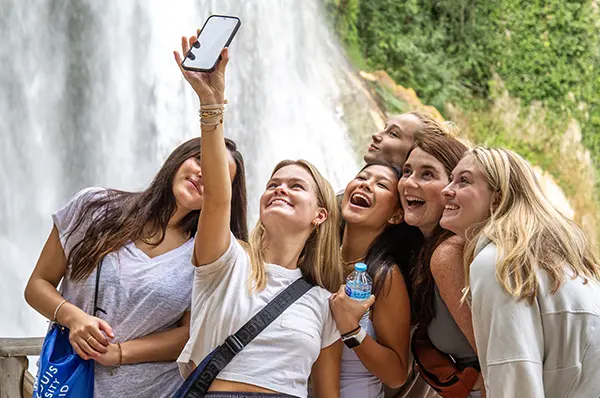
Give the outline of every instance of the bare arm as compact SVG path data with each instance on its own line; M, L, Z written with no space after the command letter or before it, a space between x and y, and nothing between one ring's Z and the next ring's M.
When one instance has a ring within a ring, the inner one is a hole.
M232 189L228 163L228 151L225 145L222 122L215 127L211 126L202 127L201 161L202 177L204 188L202 209L198 222L198 229L195 240L193 263L198 266L212 263L224 254L230 244L230 221ZM198 95L202 106L218 104L223 104L224 100L225 68L228 61L228 51L226 48L221 54L222 60L218 64L215 71L209 73L188 71L180 67L182 57L178 52L174 53L176 61L186 79ZM189 39L182 38L182 47L183 55L187 53L191 45L197 40L194 36Z
M457 236L453 236L445 241L437 247L432 256L430 264L431 271L442 298L450 313L464 335L472 346L473 350L477 353L473 328L471 311L466 304L460 304L462 296L462 291L465 281L465 277L463 265L463 242L461 238Z
M59 236L58 228L54 225L51 233L44 246L34 270L25 289L25 298L28 304L48 319L53 319L56 308L64 299L56 288L65 275L67 266L67 260ZM109 340L103 335L103 330L110 338L114 337L111 327L105 321L89 315L71 303L66 302L61 307L57 315L58 323L70 329L69 338L74 349L82 358L87 359L106 353Z
M361 361L370 372L391 388L398 388L405 383L409 367L408 359L410 338L410 304L408 294L404 280L400 272L395 268L385 282L381 293L376 300L372 308L373 313L372 318L377 336L377 342L368 335L360 346L353 348Z
M148 362L175 361L183 349L186 343L189 338L190 312L185 312L181 319L179 327L167 331L154 333L143 337L121 343L122 353L122 364L132 364ZM116 344L111 344L107 353L95 360L105 366L113 366L118 364L119 360L118 348Z
M313 365L311 374L312 386L312 397L317 398L340 398L340 373L341 365L342 343L340 339L331 345L321 350L320 354L316 361Z
M463 255L464 241L459 236L453 236L445 241L437 247L432 256L430 264L430 268L436 284L440 292L441 297L453 318L477 355L478 352L475 340L473 325L472 315L471 311L466 304L460 304L465 278L463 263ZM475 388L481 388L483 397L486 396L485 390L481 382L482 374L480 373L479 378L474 387Z

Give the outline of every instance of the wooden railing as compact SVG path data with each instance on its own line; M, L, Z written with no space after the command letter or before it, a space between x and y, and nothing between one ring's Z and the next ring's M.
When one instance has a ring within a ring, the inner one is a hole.
M35 356L40 354L43 342L43 338L0 338L0 398L31 398L33 393L33 387L34 377L27 371L28 367L28 361L27 356Z

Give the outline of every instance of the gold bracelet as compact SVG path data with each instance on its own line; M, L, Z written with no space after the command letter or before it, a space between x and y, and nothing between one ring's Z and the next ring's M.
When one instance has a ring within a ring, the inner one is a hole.
M58 305L55 310L54 313L53 317L52 322L56 323L60 325L60 324L57 320L57 316L60 309L67 301L68 300L64 299Z
M201 108L199 111L200 118L208 118L218 116L223 114L224 112L224 110L222 108L214 111L203 110Z
M204 126L206 125L202 125L201 127L201 131L206 133L210 133L214 132L218 128L221 123L219 123L214 125L213 124L214 128L210 130L205 129Z
M118 363L115 368L119 368L122 364L122 348L120 342L115 343L117 344L118 349L119 359Z

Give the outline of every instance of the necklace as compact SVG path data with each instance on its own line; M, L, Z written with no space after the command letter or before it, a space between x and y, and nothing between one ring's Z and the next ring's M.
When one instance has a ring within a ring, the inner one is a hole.
M340 258L343 268L345 268L349 265L364 261L366 259L366 255L365 255L354 260L349 261L345 261L342 254L343 249L343 245L341 246L340 247Z

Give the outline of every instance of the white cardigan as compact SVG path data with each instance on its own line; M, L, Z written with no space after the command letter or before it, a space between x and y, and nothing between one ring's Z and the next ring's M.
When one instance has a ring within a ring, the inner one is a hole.
M558 397L593 398L600 397L600 284L593 282L583 283L581 278L572 279L568 276L556 293L551 294L550 283L545 271L537 272L540 289L532 306L526 301L518 301L508 294L499 283L496 276L497 247L485 240L477 246L481 249L470 266L470 285L472 292L472 308L474 332L488 398L505 397ZM565 268L567 274L571 271Z

